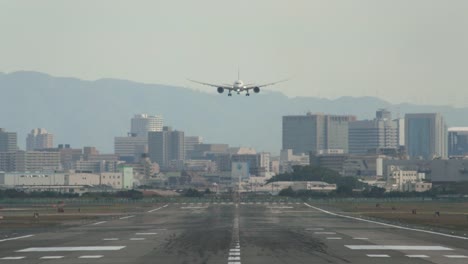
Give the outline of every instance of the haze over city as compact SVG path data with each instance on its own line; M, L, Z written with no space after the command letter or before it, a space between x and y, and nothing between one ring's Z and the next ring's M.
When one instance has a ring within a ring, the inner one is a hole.
M0 263L49 263L106 264L127 263L274 264L278 263L367 264L409 263L465 264L468 257L468 53L468 1L404 0L292 1L270 0L237 1L215 0L185 1L138 0L0 1Z
M403 0L379 2L367 0L338 3L327 1L296 1L292 2L272 0L248 1L132 1L21 1L2 1L0 12L0 30L2 34L0 72L11 72L21 70L35 70L56 76L75 77L90 80L114 78L151 83L182 86L201 91L214 92L211 88L198 86L185 81L189 77L214 82L231 82L236 78L238 66L243 80L257 83L288 77L294 77L286 84L270 88L292 97L303 96L334 98L342 96L375 96L394 103L406 102L420 104L467 106L468 90L468 76L464 73L468 65L468 19L466 12L468 5L466 1Z

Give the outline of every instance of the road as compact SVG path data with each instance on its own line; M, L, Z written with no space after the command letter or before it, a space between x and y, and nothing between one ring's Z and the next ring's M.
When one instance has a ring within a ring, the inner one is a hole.
M468 240L465 238L382 224L348 217L321 209L307 203L265 203L178 203L154 205L152 209L114 219L102 219L90 224L69 228L54 232L40 232L0 241L0 263L113 263L229 263L233 264L252 263L274 264L279 263L396 263L468 263Z

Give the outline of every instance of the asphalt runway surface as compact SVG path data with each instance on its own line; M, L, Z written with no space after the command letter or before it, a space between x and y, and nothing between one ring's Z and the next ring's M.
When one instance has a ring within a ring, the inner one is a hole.
M230 264L257 263L273 264L278 263L421 263L468 263L468 238L391 225L355 218L324 210L307 203L262 203L186 203L158 204L148 210L112 219L101 219L93 223L52 232L38 232L0 240L0 263L142 263L226 263Z

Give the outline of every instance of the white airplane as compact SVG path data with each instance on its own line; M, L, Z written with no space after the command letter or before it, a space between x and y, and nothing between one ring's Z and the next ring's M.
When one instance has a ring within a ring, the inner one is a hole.
M244 84L242 80L240 80L239 75L238 73L238 80L235 81L232 85L226 84L214 84L202 82L197 81L189 79L189 81L204 85L215 87L217 88L218 93L223 93L225 89L229 91L228 96L232 96L232 92L234 91L238 94L245 91L246 92L246 96L250 96L249 90L253 90L254 93L258 93L260 92L260 88L263 87L272 85L289 80L287 79L275 82L258 85L252 84L254 83L248 84Z

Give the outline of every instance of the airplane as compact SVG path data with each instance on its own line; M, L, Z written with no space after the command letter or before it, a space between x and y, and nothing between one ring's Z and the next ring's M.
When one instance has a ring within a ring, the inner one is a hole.
M248 84L244 84L244 83L239 77L239 73L238 76L238 80L235 81L232 85L228 84L214 84L197 81L189 79L188 78L189 81L204 85L215 87L217 88L217 92L221 94L225 91L223 90L228 90L228 96L232 96L232 92L236 92L238 94L245 91L246 92L246 96L250 96L249 90L253 90L254 93L258 93L260 92L260 88L263 87L274 85L278 83L284 82L288 80L288 79L281 80L276 82L269 83L258 85L252 84L254 83Z

